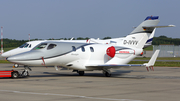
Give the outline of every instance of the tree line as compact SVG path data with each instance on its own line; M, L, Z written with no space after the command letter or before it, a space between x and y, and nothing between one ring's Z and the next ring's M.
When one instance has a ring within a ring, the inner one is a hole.
M154 37L153 40L152 44L155 45L160 45L164 44L173 45L180 45L180 38L169 38L165 36L161 36L157 37Z
M157 45L166 44L170 45L168 44L175 45L180 45L180 38L169 38L165 36L160 36L158 37L154 37L153 40L152 45ZM6 48L14 47L18 47L26 42L27 42L30 40L18 40L5 38L4 40L3 38L3 47ZM85 37L87 38L79 37L77 38L72 39L75 40L86 40L91 38ZM69 40L72 38L60 38L58 39L47 39L50 40ZM107 39L111 39L111 37L104 37L103 40ZM32 39L31 41L38 40L43 40L41 39Z

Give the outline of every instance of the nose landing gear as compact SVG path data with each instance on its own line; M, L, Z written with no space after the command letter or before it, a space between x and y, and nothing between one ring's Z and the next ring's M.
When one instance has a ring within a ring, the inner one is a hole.
M24 68L25 68L21 75L23 76L21 77L28 77L29 75L28 69L29 71L33 71L32 70L29 66L25 65Z

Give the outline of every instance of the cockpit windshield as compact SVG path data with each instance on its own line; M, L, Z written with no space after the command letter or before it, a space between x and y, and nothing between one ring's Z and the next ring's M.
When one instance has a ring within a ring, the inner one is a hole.
M27 45L27 43L25 43L18 48L22 48ZM28 44L28 45L29 45L30 44Z
M18 48L31 48L31 44L26 43L22 45Z
M34 48L34 50L41 49L45 48L47 45L47 43L43 43L39 45Z
M27 44L23 47L26 48L30 45L28 44Z

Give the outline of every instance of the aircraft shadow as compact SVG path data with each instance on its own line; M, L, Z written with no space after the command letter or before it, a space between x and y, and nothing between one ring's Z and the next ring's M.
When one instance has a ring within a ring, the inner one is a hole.
M71 73L73 72L69 73L68 72L64 73L57 73L47 72L43 72L43 75L39 74L41 75L30 75L30 78L43 77L105 77L103 73L85 73L84 76L79 76L79 74L77 73ZM119 70L112 72L110 79L111 78L123 78L138 79L142 79L142 76L141 78L137 76L126 76L126 73L130 73L134 70L124 71Z

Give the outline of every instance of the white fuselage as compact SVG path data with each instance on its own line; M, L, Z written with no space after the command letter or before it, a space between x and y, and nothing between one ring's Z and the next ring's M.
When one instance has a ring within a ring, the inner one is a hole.
M118 43L121 43L123 40L123 38L115 38L113 39L102 40L98 39L80 40L43 40L31 41L24 44L19 47L8 51L0 55L3 57L8 57L18 54L26 52L31 50L36 46L42 42L50 41L63 42L68 42L83 43L95 43L104 44L119 45L123 45ZM149 42L145 44L144 47L145 48L151 46L152 40L152 36L150 41L146 41Z
M113 48L114 46L116 50L113 57L110 57L107 53L107 49L113 45L109 44L93 44L75 43L76 44L69 42L47 42L47 46L42 49L33 50L17 55L7 58L8 61L20 64L31 66L43 66L41 65L48 66L61 66L74 69L77 70L91 70L91 68L87 68L88 65L110 64L126 64L136 57L138 55L142 53L142 49L135 49L137 48L132 49L127 47L121 47L114 45ZM55 44L56 46L55 48L48 50L47 47L51 45L49 44ZM76 50L74 51L72 51L72 46L76 46ZM62 49L62 53L61 51Z

